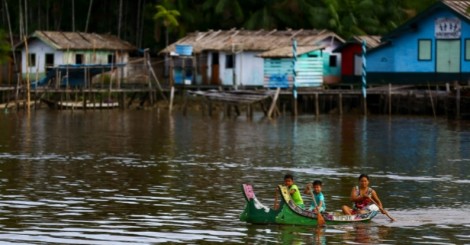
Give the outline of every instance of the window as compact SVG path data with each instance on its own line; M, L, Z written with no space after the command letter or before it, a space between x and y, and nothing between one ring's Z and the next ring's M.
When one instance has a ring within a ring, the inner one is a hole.
M114 64L115 62L115 56L111 54L109 55L108 56L108 64Z
M75 63L78 64L83 64L83 54L76 54L75 59Z
M431 60L432 58L432 41L428 39L424 40L418 40L418 60L422 61Z
M470 60L470 39L466 39L465 42L465 60Z
M230 55L226 55L226 68L234 68L234 67L235 59L234 61L235 56L232 54L228 54Z
M36 55L35 53L31 53L29 54L28 65L30 67L35 67L36 65Z
M337 67L337 56L335 55L330 55L329 59L329 63L330 67Z
M45 54L45 65L46 67L50 67L54 66L54 54L53 54L47 53L49 54Z

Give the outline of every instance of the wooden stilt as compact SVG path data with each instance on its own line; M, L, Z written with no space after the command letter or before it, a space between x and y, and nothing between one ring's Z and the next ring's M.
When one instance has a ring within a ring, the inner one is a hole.
M251 104L250 103L247 107L247 118L252 119L253 117L253 105Z
M428 92L430 100L433 113L434 117L435 119L436 117L436 112L433 99L431 91L430 85L428 82Z
M298 115L298 100L297 98L293 98L293 115L296 116Z
M170 96L170 100L169 111L171 114L173 105L174 97L174 86L171 87Z
M392 113L392 97L391 93L392 87L391 83L389 83L388 90L388 112L390 116Z
M367 99L363 97L363 109L364 115L367 115Z
M277 102L279 95L280 91L280 87L278 87L275 94L269 110L268 113L268 118L271 119L272 119L272 114L274 110L276 107Z
M460 108L461 94L460 87L458 84L455 86L456 92L456 119L459 120L460 120Z
M338 100L339 106L339 115L343 115L343 110L342 103L343 105L342 100L342 93L339 93L339 102Z
M319 94L317 93L315 93L315 115L318 116L319 116L320 113L319 108L320 104L319 106Z

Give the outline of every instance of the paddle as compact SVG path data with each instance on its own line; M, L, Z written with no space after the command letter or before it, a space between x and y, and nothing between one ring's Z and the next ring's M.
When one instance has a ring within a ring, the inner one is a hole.
M388 217L391 221L392 222L396 221L396 219L395 219L389 215L389 213L377 204L372 198L373 197L369 197L370 200L378 207L380 211Z
M317 216L318 226L324 226L326 222L325 222L324 218L321 214L320 210L318 208L317 210ZM315 197L312 190L310 188L310 193L312 197L315 207L316 208L317 208L317 204L315 198Z

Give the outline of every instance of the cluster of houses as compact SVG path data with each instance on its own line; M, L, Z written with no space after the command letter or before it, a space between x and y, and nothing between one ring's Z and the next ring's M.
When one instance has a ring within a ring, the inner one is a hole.
M470 6L470 0L441 0L389 33L383 36L357 36L347 40L328 30L213 30L191 33L165 48L159 53L166 59L166 72L172 84L197 85L276 87L287 88L295 86L300 87L320 87L326 84L349 83L359 83L366 76L368 83L399 83L404 84L458 82L468 84L470 77L470 16L467 12ZM16 48L21 51L22 71L23 77L33 74L37 77L46 77L49 68L61 65L102 65L101 69L112 64L125 64L129 62L129 54L137 49L134 46L113 36L84 33L74 33L37 31L26 40L20 43ZM122 76L130 79L135 75L124 70Z

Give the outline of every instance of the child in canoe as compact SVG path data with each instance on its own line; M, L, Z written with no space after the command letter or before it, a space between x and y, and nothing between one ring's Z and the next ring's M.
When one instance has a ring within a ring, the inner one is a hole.
M302 208L305 208L301 194L298 187L294 182L294 177L290 174L286 174L284 177L284 184L288 189L294 203L298 206ZM278 191L276 188L276 193L275 200L274 209L278 209L279 208L278 197Z
M313 195L314 200L311 205L308 211L312 211L316 213L323 212L326 210L326 207L324 195L322 193L322 183L320 180L316 180L311 184L307 184L306 188L304 191L305 194Z

